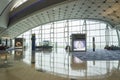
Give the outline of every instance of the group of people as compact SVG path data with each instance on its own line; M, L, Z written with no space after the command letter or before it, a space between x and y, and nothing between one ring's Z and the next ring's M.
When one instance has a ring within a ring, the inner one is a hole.
M109 50L120 50L120 47L112 45L111 46L107 45L103 48Z
M7 48L7 46L2 44L0 44L0 50L6 50Z

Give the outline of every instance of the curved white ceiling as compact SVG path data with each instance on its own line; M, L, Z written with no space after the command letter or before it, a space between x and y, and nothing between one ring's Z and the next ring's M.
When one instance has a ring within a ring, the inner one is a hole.
M12 2L11 0L0 0L0 31L4 29L5 28L7 28L8 20L9 8L10 10L11 5L9 5L13 3Z
M8 36L12 38L13 38L26 31L33 28L38 26L44 24L55 21L67 19L92 19L104 21L110 24L114 27L118 27L116 28L120 29L120 0L67 0L67 1L57 4L50 6L49 6L46 8L44 8L38 11L34 12L31 14L26 16L19 21L14 24L9 26L5 31L0 34L0 36Z

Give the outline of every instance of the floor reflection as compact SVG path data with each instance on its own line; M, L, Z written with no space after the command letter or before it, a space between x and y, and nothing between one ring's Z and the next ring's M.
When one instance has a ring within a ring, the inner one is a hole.
M22 60L24 57L24 53L22 49L16 49L14 53L14 59L17 60Z
M78 58L74 56L72 56L71 63L71 69L74 70L87 70L87 61L83 61Z
M26 58L30 59L31 58L31 61L30 62L34 59L35 65L35 69L41 72L44 72L56 75L67 77L75 79L79 79L80 78L84 79L89 78L89 79L94 78L98 79L98 78L100 79L108 77L110 77L113 72L113 71L117 71L119 70L120 62L116 60L117 61L83 61L78 58L74 56L70 56L72 55L69 53L67 53L63 50L65 49L58 49L56 53L54 50L52 52L46 51L40 51L40 52L38 51L31 54L29 53L27 54L26 52L25 58ZM28 59L24 59L24 61L26 60ZM31 57L29 58L27 57Z
M120 76L120 61L115 60L109 61L83 61L76 57L71 55L68 51L67 53L64 49L58 49L56 53L56 50L48 51L38 51L24 50L26 51L21 50L17 50L13 51L13 55L14 61L23 61L23 62L28 64L31 65L32 68L35 68L36 71L41 72L47 73L53 75L62 77L67 78L73 80L94 80L116 80L114 79L118 80L120 79L119 74ZM7 53L7 58L5 55L1 54L0 56L0 60L9 60L9 55L13 56L12 55L12 54Z

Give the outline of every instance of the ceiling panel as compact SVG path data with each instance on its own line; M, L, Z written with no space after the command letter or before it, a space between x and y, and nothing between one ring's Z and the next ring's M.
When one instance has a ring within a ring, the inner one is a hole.
M49 7L38 11L34 13L29 16L28 16L22 20L18 22L13 25L11 25L9 29L8 29L4 32L0 34L1 37L1 35L4 36L10 34L11 37L13 38L26 31L33 28L38 26L39 25L40 25L54 21L66 19L93 19L97 20L104 21L110 24L114 27L115 26L117 26L117 29L120 25L120 0L75 0L69 1L70 0L66 1L66 2L55 5Z
M9 4L10 0L0 0L0 7L1 5L0 10L0 16L1 16L3 12L4 12L6 8Z

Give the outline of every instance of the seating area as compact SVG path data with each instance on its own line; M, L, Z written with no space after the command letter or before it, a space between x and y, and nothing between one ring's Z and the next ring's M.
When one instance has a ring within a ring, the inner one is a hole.
M8 48L6 46L2 46L1 44L0 49L1 50L6 50Z
M42 42L42 45L38 46L36 46L36 50L42 50L40 51L45 50L52 50L53 46L51 45L50 41L46 41L46 40Z
M120 50L120 47L118 46L111 45L111 46L106 45L104 48L104 49L111 50Z

